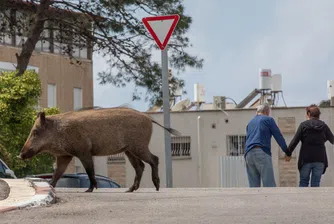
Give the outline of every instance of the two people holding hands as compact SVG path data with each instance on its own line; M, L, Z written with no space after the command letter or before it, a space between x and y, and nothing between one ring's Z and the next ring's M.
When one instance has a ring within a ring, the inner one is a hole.
M246 130L247 134L246 141L245 157L247 174L250 187L261 187L261 178L264 187L276 187L274 176L271 154L271 137L273 136L285 154L285 161L290 161L292 153L300 141L301 145L298 162L298 168L300 175L300 180L299 187L308 187L311 175L311 187L319 187L322 174L324 174L328 166L325 144L328 140L332 144L334 144L334 138L333 134L325 122L320 119L320 110L318 106L313 104L306 108L306 120L300 124L294 137L288 147L274 119L268 115L271 113L269 105L265 104L258 107L256 116L248 123Z

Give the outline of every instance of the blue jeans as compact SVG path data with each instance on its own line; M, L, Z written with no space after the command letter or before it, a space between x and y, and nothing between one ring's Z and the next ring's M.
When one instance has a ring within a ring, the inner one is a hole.
M303 165L300 170L300 180L299 187L308 187L309 185L310 175L312 172L311 179L311 187L319 187L320 185L321 176L322 176L324 168L324 163L318 162L314 162L316 163L308 163Z
M249 187L261 187L261 178L262 180L263 187L276 187L271 156L266 153L260 148L254 148L248 152L245 159L246 161L246 168L248 177Z

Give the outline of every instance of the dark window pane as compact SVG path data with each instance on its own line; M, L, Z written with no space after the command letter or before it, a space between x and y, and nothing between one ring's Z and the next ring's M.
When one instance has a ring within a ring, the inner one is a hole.
M3 164L2 163L1 161L0 164L0 173L5 173L5 169Z
M83 188L89 188L90 186L90 180L87 178L81 178L80 181L80 187Z
M116 183L110 182L112 188L118 188L118 185L114 184Z
M98 184L98 188L110 188L111 186L109 182L110 181L103 180L99 179L101 180L97 180Z
M79 179L71 178L61 178L57 183L56 187L71 188L80 188L80 183Z

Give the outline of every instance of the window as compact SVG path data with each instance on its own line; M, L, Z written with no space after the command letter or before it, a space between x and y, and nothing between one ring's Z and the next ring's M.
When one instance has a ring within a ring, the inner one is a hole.
M171 140L171 144L172 156L175 157L185 157L183 156L189 157L190 155L191 140L190 136L183 136L179 137L172 137Z
M43 31L39 40L36 44L35 51L38 52L48 52L63 55L67 55L68 52L64 50L69 46L71 48L75 48L73 53L75 58L90 59L91 61L91 50L89 41L82 34L78 34L77 30L84 25L86 29L92 29L91 24L88 20L83 20L82 23L78 24L79 27L73 28L69 25L57 24L47 21L45 22ZM31 27L31 22L34 18L34 13L29 10L21 11L23 10L9 9L11 10L6 10L0 13L0 19L3 30L0 30L0 45L8 45L21 47L26 40L29 32L27 28ZM14 21L20 21L12 33L10 27L10 22L17 23ZM75 42L78 46L72 46ZM4 19L5 15L8 19Z
M5 173L6 168L5 167L0 161L0 173Z
M61 178L57 183L56 187L63 188L80 188L80 180L76 178Z
M115 183L111 181L109 182L111 186L111 188L120 188L118 187L120 186Z
M73 93L74 97L73 101L74 103L74 110L77 110L82 108L82 103L83 105L82 98L82 89L80 88L74 88L74 95Z
M0 60L0 72L3 71L14 71L16 70L13 64L6 62L1 62Z
M48 107L56 107L56 85L54 84L48 84L48 94L47 98L48 102Z
M246 140L246 136L244 135L233 135L231 136L227 136L227 156L239 156L244 155L245 149Z
M80 179L80 188L89 188L90 186L90 180L88 179L88 175L87 177L81 178Z
M0 71L15 71L16 69L17 64L13 63L0 61ZM32 66L28 66L27 69L28 70L35 70L36 74L37 73L39 72L39 68L37 67Z
M78 41L74 44L73 45L73 51L72 53L75 58L79 58L86 59L88 58L87 51L87 47L85 43L81 40L79 41Z
M2 11L2 12L0 15L1 24L0 37L0 44L11 45L12 45L12 33L10 27L10 21L8 21L13 19L12 14L13 16L13 11L9 10L4 10L6 11Z
M111 186L109 182L109 181L104 180L100 179L98 179L97 182L98 188L110 188Z
M88 51L87 47L83 47L80 51L80 58L87 59L88 59Z

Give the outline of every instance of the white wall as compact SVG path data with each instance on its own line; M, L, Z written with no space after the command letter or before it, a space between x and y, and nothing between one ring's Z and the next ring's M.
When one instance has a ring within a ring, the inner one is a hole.
M198 150L197 149L196 122L197 118L196 114L191 114L181 113L176 116L171 118L171 126L176 129L182 132L182 134L185 136L191 135L191 159L179 160L173 160L173 176L174 186L183 187L190 187L196 185L198 181L198 172L196 171L197 163L197 153L194 152ZM164 129L154 124L153 125L153 133L149 147L152 153L159 157L160 162L159 167L159 174L161 183L161 186L166 186L165 163L164 138ZM141 187L152 187L154 186L151 180L151 167L145 163L145 168L141 184ZM135 172L133 168L126 158L126 186L131 186L133 183ZM162 125L163 123L163 119L162 114L155 114L151 116ZM183 127L187 127L186 129ZM185 175L187 178L185 179Z

